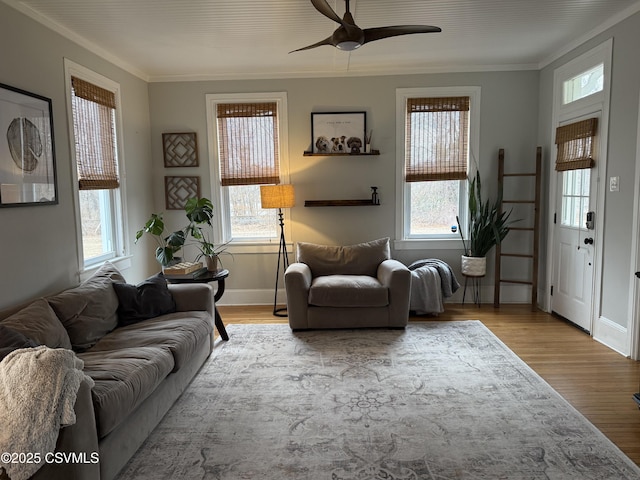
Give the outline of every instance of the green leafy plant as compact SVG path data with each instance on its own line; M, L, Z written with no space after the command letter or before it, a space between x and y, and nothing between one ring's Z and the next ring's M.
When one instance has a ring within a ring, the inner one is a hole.
M204 257L218 257L225 252L226 243L221 245L217 245L210 241L213 230L212 220L214 211L212 202L206 198L192 198L187 201L184 209L189 223L182 229L165 236L165 225L161 214L153 213L142 229L136 233L136 243L145 234L151 235L158 245L155 252L156 259L162 266L166 266L178 258L176 254L185 246L194 244L200 252L195 260L197 261ZM190 238L195 242L187 243Z
M136 234L135 244L144 234L148 234L153 237L157 244L155 252L155 256L157 260L162 266L166 266L176 259L176 254L184 246L186 239L186 235L184 230L180 230L173 232L166 236L164 236L165 225L161 214L153 213L142 229L140 229Z
M481 180L479 172L476 172L475 178L469 181L468 205L469 209L469 228L468 243L466 242L457 215L458 230L462 239L465 256L484 257L496 245L500 244L510 230L509 225L515 222L508 219L513 211L499 212L498 208L502 200L502 185L499 186L497 199L493 203L488 199L483 201L481 191Z
M210 234L206 231L212 230L213 208L212 202L206 198L192 198L187 201L185 208L186 215L190 223L186 228L187 235L192 237L195 241L200 253L196 258L196 261L204 257L219 257L220 254L225 253L225 248L227 244L217 245L210 241Z

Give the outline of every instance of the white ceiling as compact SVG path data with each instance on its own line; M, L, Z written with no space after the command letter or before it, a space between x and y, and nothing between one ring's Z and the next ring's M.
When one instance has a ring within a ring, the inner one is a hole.
M372 42L352 52L344 52L330 46L289 54L293 50L316 42L329 36L338 25L316 11L309 0L1 0L148 81L326 76L540 68L582 41L640 10L639 0L351 0L351 10L357 24L362 28L404 24L422 24L440 26L443 32L403 36ZM340 17L346 5L343 0L327 0Z

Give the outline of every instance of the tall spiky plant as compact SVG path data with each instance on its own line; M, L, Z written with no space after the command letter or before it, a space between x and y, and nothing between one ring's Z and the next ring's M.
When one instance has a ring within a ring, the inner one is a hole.
M469 209L469 227L468 244L464 239L463 231L457 216L458 230L463 242L465 256L484 257L496 245L500 244L510 230L509 225L514 222L509 220L512 211L504 212L499 212L498 207L502 200L502 185L499 185L498 196L493 203L488 198L485 202L482 198L480 173L476 171L475 178L469 181L468 205Z

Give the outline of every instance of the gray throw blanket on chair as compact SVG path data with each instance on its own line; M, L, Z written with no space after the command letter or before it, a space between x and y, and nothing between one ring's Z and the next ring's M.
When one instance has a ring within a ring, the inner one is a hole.
M39 455L40 463L16 462L6 462L4 456L0 463L12 480L27 479L40 468L46 454L54 451L60 428L76 422L74 407L81 381L87 377L93 386L93 381L82 372L83 362L77 358L73 351L65 349L53 349L43 346L33 348L19 349L10 353L0 363L0 436L0 452L22 452ZM33 454L32 461L39 459Z
M460 286L450 266L444 261L437 259L426 259L413 262L408 268L411 270L412 280L410 300L410 310L414 311L418 314L437 314L444 311L443 298L447 298L453 295L460 287Z

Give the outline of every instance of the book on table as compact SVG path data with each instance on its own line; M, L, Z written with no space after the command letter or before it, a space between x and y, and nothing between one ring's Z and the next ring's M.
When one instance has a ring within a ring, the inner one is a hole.
M163 273L165 277L172 279L190 279L195 278L203 274L208 269L200 262L195 263L193 262L183 262L163 268Z

